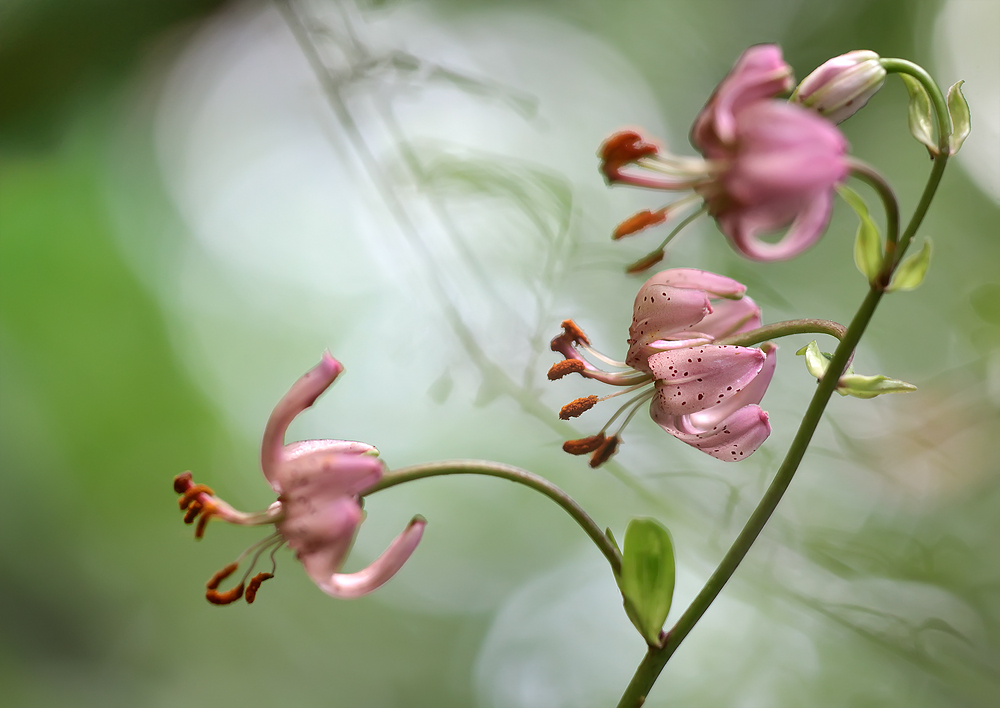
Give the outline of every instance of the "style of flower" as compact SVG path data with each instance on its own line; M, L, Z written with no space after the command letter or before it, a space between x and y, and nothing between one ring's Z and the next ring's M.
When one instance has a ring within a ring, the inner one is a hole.
M773 97L791 90L794 84L791 68L783 61L779 46L759 45L747 49L713 93L693 124L690 139L704 159L675 156L646 141L634 130L615 133L600 146L601 170L609 184L622 184L667 191L693 191L691 195L655 211L643 211L622 223L612 235L616 240L662 222L700 202L702 208L683 221L658 248L628 269L634 273L658 262L668 241L696 216L708 211L735 249L753 260L774 261L792 258L815 244L824 232L831 216L834 188L848 176L847 143L836 127L813 112ZM761 236L787 227L787 232L775 242L764 241Z
M417 515L380 557L362 571L346 574L340 572L363 516L360 498L382 478L385 468L373 446L360 442L336 440L310 440L284 444L284 438L288 425L302 411L311 406L344 369L341 364L326 352L318 365L299 379L276 405L266 425L261 448L261 465L264 476L279 498L262 513L241 513L219 498L206 485L194 483L190 471L177 476L173 482L186 523L197 521L195 536L201 538L210 519L215 517L237 525L274 525L275 531L246 550L240 557L216 573L207 584L206 598L213 604L229 604L243 597L252 604L262 582L274 576L274 554L285 544L294 551L312 580L327 594L341 598L355 598L375 590L395 575L416 548L427 522ZM248 555L252 557L240 583L228 591L218 591L222 581L234 572ZM272 563L271 573L259 573L247 582L262 554L269 550Z
M619 448L622 430L645 401L650 401L649 414L660 427L678 439L722 461L742 460L754 452L770 434L768 415L758 406L774 373L777 347L767 342L759 348L717 344L720 340L761 327L760 308L745 294L745 286L729 278L696 269L667 269L649 278L636 295L626 362L616 362L593 349L585 333L570 320L563 321L563 333L552 340L551 348L566 358L552 366L547 376L552 380L573 373L625 389L600 399L595 395L579 398L563 407L559 416L564 419L576 417L603 400L625 393L637 392L635 396L620 408L597 435L565 442L564 450L572 454L591 454L591 467L602 465ZM583 354L623 371L608 372L592 364ZM606 434L611 425L626 412L625 422L611 435Z

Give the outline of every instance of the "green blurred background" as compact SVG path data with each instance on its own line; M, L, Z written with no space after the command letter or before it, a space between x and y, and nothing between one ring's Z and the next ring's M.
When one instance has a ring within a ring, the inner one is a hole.
M286 551L254 606L211 607L202 598L204 581L260 535L214 524L197 544L176 509L170 479L187 468L239 508L259 509L272 501L255 459L262 424L282 392L328 348L348 367L332 391L293 426L292 436L363 439L377 445L390 466L468 455L532 468L566 489L619 536L631 516L656 515L674 534L680 570L671 622L696 592L750 512L790 439L814 385L793 352L808 339L783 341L779 370L766 400L775 433L758 453L737 468L700 456L637 417L614 464L597 472L559 450L562 439L593 432L605 421L603 405L569 427L554 418L560 404L594 389L579 381L546 382L547 340L572 316L608 354L621 357L637 280L620 269L654 245L657 234L614 245L607 234L629 212L658 205L656 195L604 187L593 152L608 132L635 124L686 154L686 125L746 45L778 41L799 78L830 56L861 47L921 62L944 86L965 78L974 131L948 172L922 233L935 238L935 263L920 290L887 298L854 362L860 373L883 373L918 384L917 393L866 401L835 399L792 488L745 564L663 674L649 706L994 706L1000 704L1000 238L999 5L993 0L815 2L810 0L302 3L291 8L325 68L322 87L276 4L209 0L7 0L0 5L0 403L4 499L0 534L0 703L12 706L369 706L594 707L614 705L643 651L599 554L556 507L526 490L489 479L429 480L373 496L348 569L372 560L415 512L430 519L424 541L400 575L372 597L339 603L318 592ZM683 234L667 263L717 270L746 282L769 320L808 316L847 321L866 290L850 259L854 217L839 209L826 238L791 264L740 262L709 223ZM883 169L911 210L929 169L926 152L907 134L905 90L894 80L843 128L856 154Z

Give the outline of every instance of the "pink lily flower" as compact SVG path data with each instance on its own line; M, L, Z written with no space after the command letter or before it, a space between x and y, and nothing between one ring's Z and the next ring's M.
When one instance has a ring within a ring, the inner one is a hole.
M206 598L214 604L228 604L244 597L252 604L261 583L273 576L274 553L285 543L292 549L318 587L333 597L355 598L373 591L393 577L415 550L427 521L417 515L380 557L362 571L346 574L338 572L346 559L363 516L360 499L382 477L385 467L373 446L360 442L336 440L310 440L284 444L285 431L296 415L307 408L333 383L344 367L327 352L319 364L299 379L276 405L266 425L261 448L261 465L265 477L279 497L265 512L241 513L219 498L207 486L194 483L190 471L176 477L174 483L187 524L198 520L195 536L200 539L210 518L215 517L237 525L275 525L274 533L249 548L238 559L215 574L207 584ZM253 557L238 586L222 593L217 588L250 553ZM247 585L247 579L262 554L270 549L272 572L256 574Z
M759 405L775 370L777 347L767 342L759 348L715 344L720 340L761 327L760 308L745 294L745 286L730 278L694 269L670 269L654 275L641 287L635 301L626 362L616 362L593 349L584 333L571 321L563 322L563 333L552 341L552 348L566 358L549 369L550 380L572 373L626 388L621 393L639 392L613 416L597 435L567 442L563 449L572 454L592 453L591 466L600 466L618 449L621 431L644 402L650 401L650 414L654 421L674 437L723 461L734 461L748 457L771 433L767 415ZM587 396L564 406L559 417L573 418L618 393L602 398ZM610 438L605 434L612 423L630 408L624 424ZM583 354L624 370L612 373L599 368L585 358Z
M669 191L691 191L695 194L657 210L630 217L614 232L617 239L659 223L697 203L713 217L734 248L750 259L765 261L785 260L800 254L818 241L829 223L835 187L847 177L846 141L834 125L808 110L773 97L791 90L794 84L791 68L783 61L780 48L775 45L757 45L746 50L697 116L691 131L691 143L701 152L703 159L674 156L629 130L614 134L601 146L602 170L608 182ZM674 233L659 248L636 263L632 271L653 264ZM785 234L775 242L764 241L760 236L788 228Z

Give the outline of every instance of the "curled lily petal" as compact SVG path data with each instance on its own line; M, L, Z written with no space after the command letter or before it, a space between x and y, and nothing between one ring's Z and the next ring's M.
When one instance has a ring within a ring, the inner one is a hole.
M647 280L643 287L655 285L666 285L678 288L701 290L715 297L735 299L741 298L746 290L746 286L731 278L706 271L688 268L674 268L659 272Z
M351 574L334 573L323 582L317 579L317 583L323 591L332 596L345 599L356 598L371 592L381 586L395 575L412 554L421 539L426 522L423 518L418 516L413 519L404 530L390 545L384 553L365 569Z
M736 395L756 377L763 367L765 355L760 349L730 346L706 345L701 347L663 352L653 355L648 362L656 382L656 393L650 407L651 416L657 422L680 415L687 415L715 406Z
M746 405L707 432L688 432L684 430L686 421L678 419L670 423L660 423L661 427L678 439L722 461L739 461L751 455L766 439L771 432L767 413L756 405Z
M274 479L274 473L283 456L284 436L289 425L296 415L312 405L315 401L333 382L344 368L329 352L325 352L320 363L297 380L274 408L266 425L261 448L261 467L266 479L277 492L281 492Z
M704 318L699 324L698 329L716 339L720 339L759 328L762 324L760 307L750 297L744 297L738 300L719 300L713 303L713 311Z
M321 587L342 565L351 547L354 537L363 517L363 513L356 499L345 497L336 497L323 501L314 501L302 496L294 502L285 502L286 518L277 527L313 581Z
M777 346L770 343L765 343L759 348L765 355L765 361L758 374L738 392L724 399L716 406L690 415L684 429L692 430L707 431L713 428L745 405L759 404L764 396L775 371Z

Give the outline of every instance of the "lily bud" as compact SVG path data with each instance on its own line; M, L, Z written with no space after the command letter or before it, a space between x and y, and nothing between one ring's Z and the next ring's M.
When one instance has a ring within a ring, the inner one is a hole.
M882 87L887 73L881 64L879 55L869 50L856 50L829 60L809 74L798 86L789 101L814 110L836 124L844 121L865 105L870 98Z

